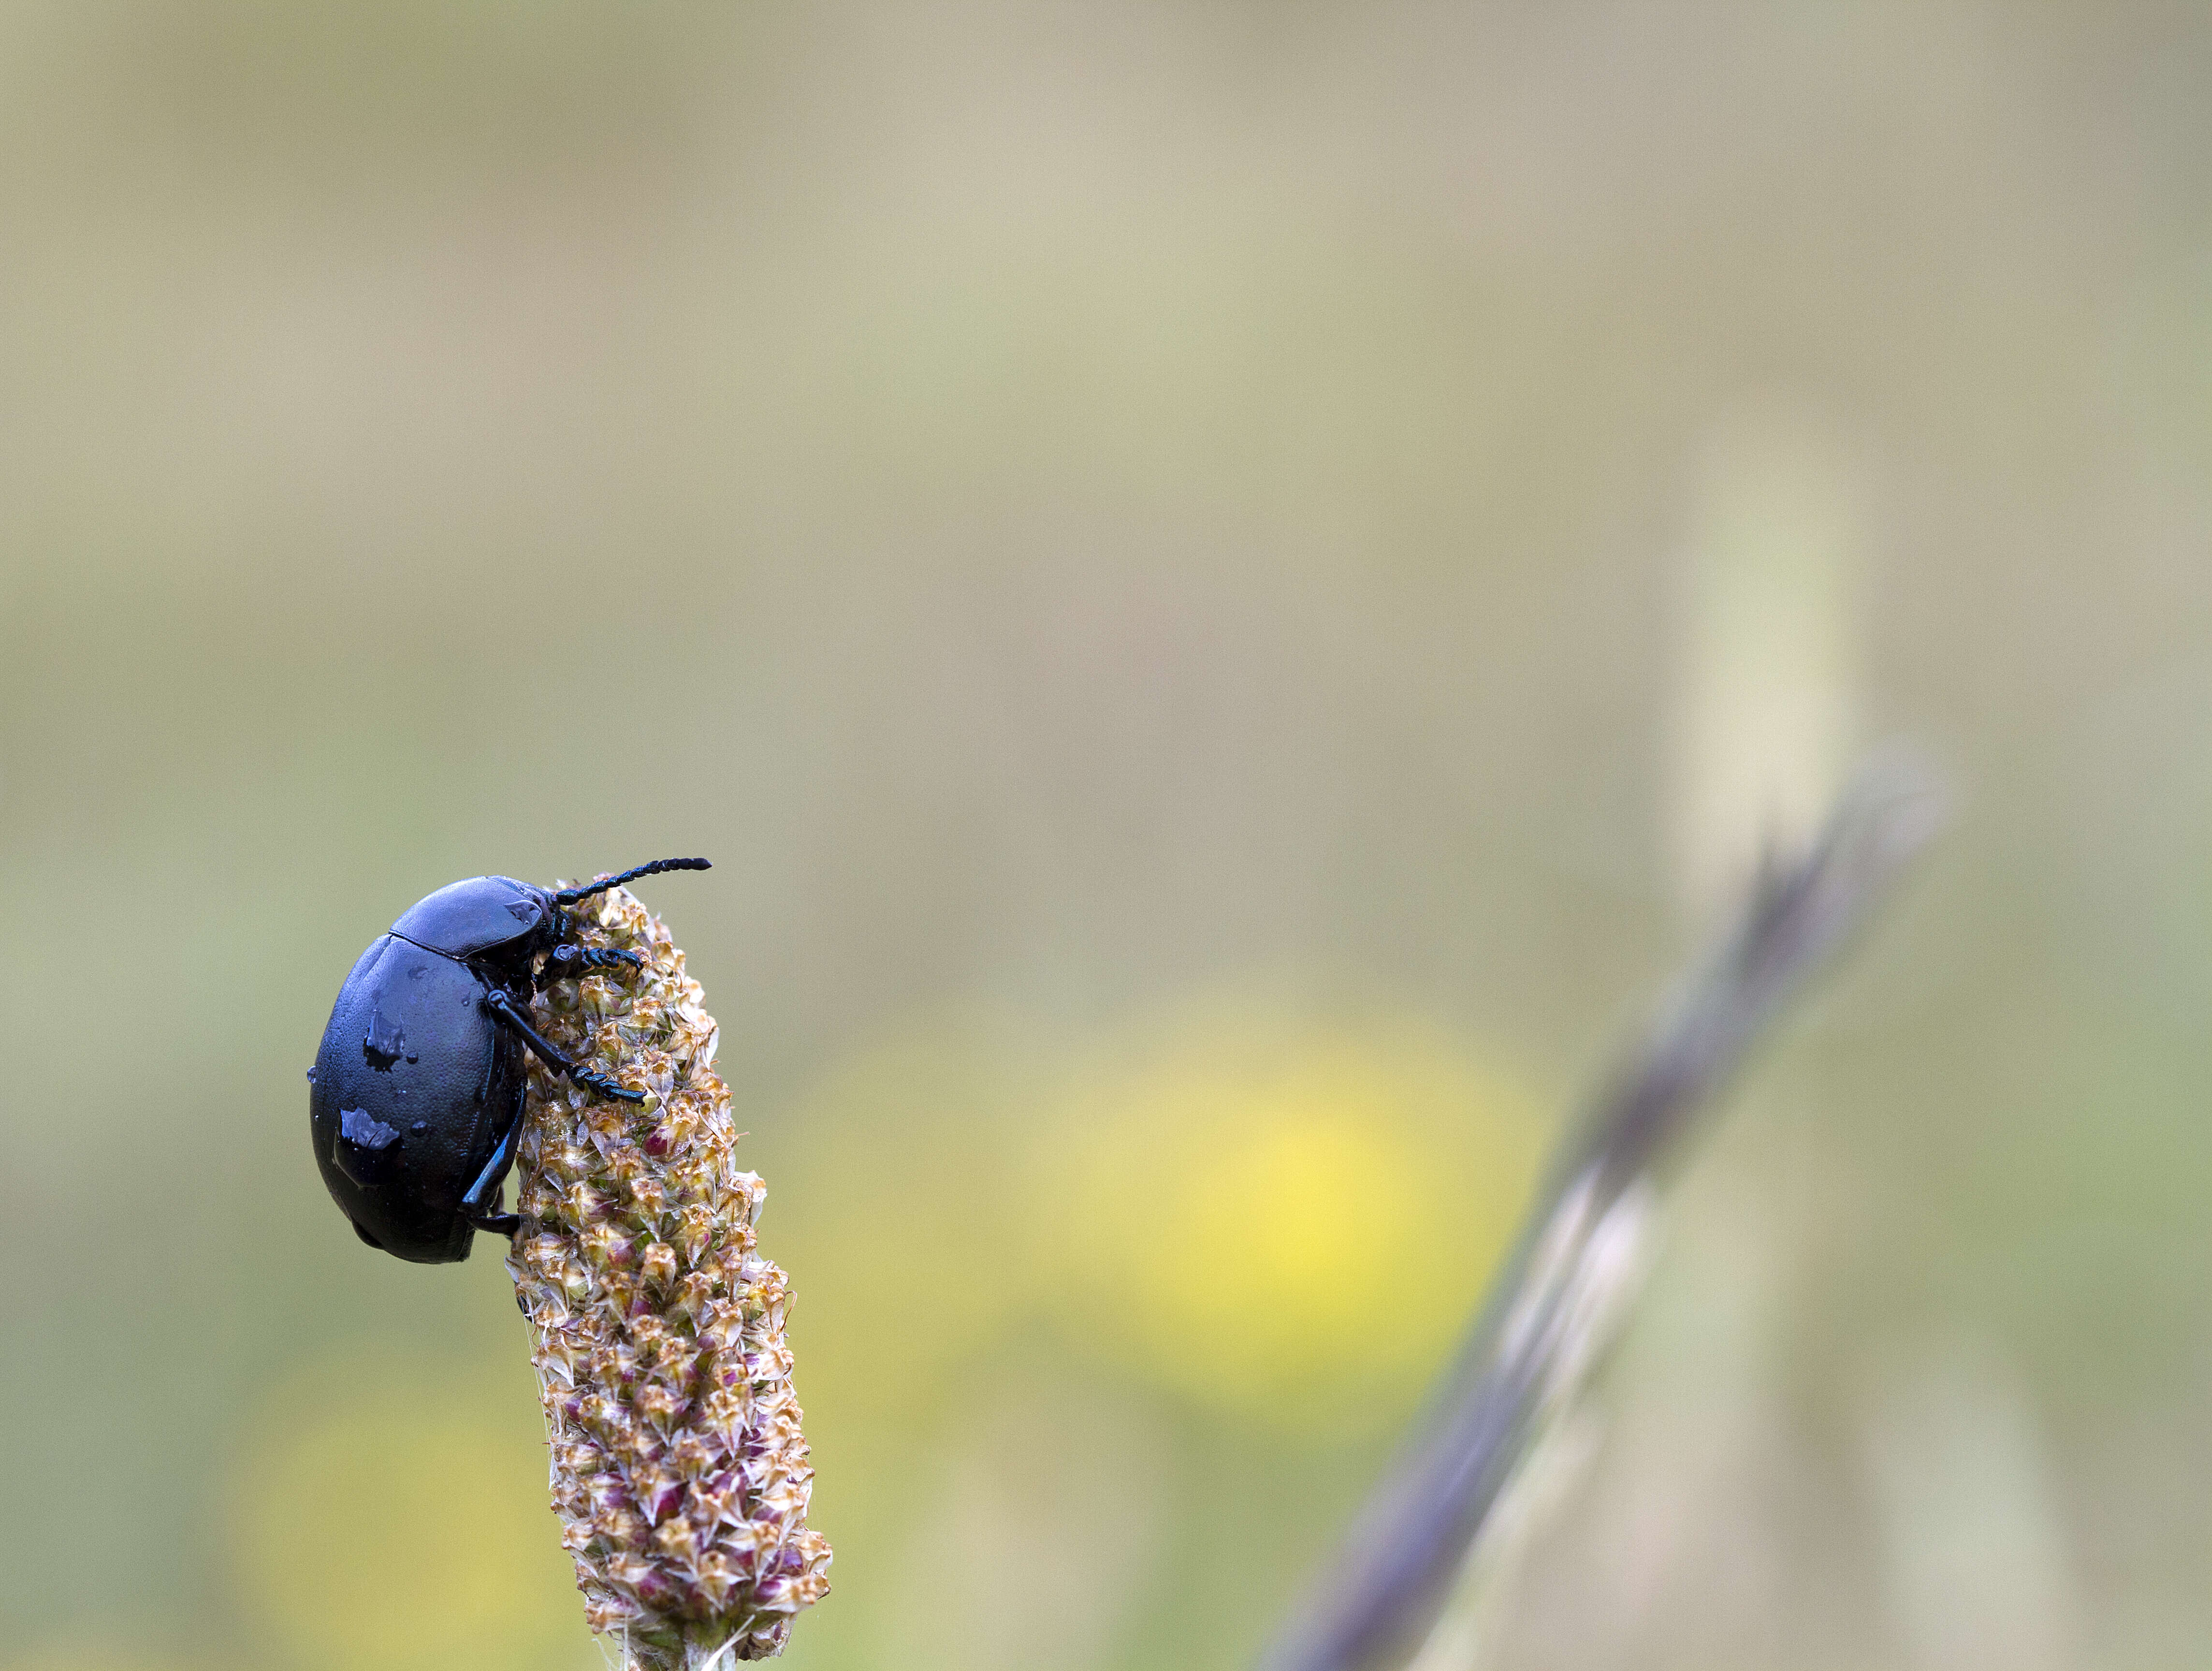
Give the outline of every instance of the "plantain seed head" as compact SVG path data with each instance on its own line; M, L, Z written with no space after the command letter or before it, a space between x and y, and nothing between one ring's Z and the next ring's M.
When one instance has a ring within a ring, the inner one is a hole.
M717 1028L665 927L624 889L590 901L578 914L583 945L634 953L643 963L552 984L532 1000L532 1023L564 1054L644 1095L641 1104L599 1098L551 1075L533 1056L517 1168L521 1223L507 1264L531 1330L549 1434L551 1496L592 1629L618 1641L631 1671L700 1671L718 1662L767 1658L781 1652L795 1613L828 1592L829 1543L805 1524L812 1477L785 1332L792 1297L782 1270L757 1254L754 1225L766 1194L759 1177L738 1167L728 1091L712 1066Z

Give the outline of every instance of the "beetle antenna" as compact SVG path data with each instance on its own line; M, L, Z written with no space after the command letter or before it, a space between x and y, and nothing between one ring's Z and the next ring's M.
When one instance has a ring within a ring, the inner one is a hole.
M566 906L644 876L678 870L704 871L711 867L708 860L702 858L675 858L656 860L587 885L569 888L555 892L551 896L556 904Z

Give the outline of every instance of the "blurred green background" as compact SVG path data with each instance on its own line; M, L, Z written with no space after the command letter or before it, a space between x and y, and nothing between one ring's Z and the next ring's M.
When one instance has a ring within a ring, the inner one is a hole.
M1652 1288L1494 1616L1493 1663L1519 1667L2170 1667L2212 1656L2212 16L2185 3L862 5L15 0L0 4L0 859L16 909L0 930L0 1665L10 1671L399 1671L597 1664L554 1533L524 1334L498 1261L404 1268L347 1235L309 1160L303 1074L350 959L421 893L483 870L544 881L696 850L716 870L646 884L704 981L783 1265L836 1590L795 1632L796 1668L1229 1668L1243 1663L1389 1451L1510 1229L1552 1131L1766 836L1797 830L1862 744L1901 730L1946 763L1962 817L1907 895L1745 1083L1676 1193Z

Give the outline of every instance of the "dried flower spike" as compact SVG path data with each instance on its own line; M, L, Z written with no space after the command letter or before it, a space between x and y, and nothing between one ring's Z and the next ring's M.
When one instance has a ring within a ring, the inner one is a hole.
M711 1066L717 1028L663 924L619 888L582 911L582 944L634 954L642 963L551 985L533 1000L532 1021L562 1053L646 1095L641 1105L601 1099L548 1074L533 1057L518 1163L521 1223L507 1266L532 1330L549 1432L551 1495L592 1628L621 1642L629 1671L687 1671L780 1654L796 1613L828 1592L829 1543L805 1524L812 1479L784 1331L791 1297L782 1271L757 1254L754 1224L766 1191L757 1176L737 1169L727 1089Z

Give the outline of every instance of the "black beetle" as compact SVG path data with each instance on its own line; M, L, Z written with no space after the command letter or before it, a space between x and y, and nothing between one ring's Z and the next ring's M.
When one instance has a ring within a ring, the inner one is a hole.
M661 860L591 884L550 892L501 876L459 881L418 901L362 955L339 992L310 1078L313 1147L325 1184L363 1243L416 1263L465 1260L475 1230L512 1235L520 1219L498 1210L499 1194L514 1155L524 1106L526 1047L574 1083L603 1097L641 1103L643 1097L566 1059L529 1026L522 1013L533 988L594 969L639 964L633 954L580 947L568 907L612 887L659 872L708 869L705 859Z

